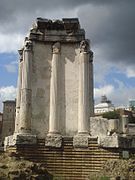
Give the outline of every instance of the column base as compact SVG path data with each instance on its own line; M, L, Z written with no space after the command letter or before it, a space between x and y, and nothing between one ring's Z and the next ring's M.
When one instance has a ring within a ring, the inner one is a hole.
M49 147L53 147L60 148L62 145L62 135L57 133L49 133L46 137L45 142L45 146Z
M88 133L79 133L73 137L73 146L77 148L88 148L88 143L90 136Z
M23 145L27 144L31 145L32 144L36 144L37 142L37 137L36 135L28 134L30 133L26 134L16 133L10 136L8 136L5 138L4 145L4 150L6 150L8 146L9 147L19 145Z

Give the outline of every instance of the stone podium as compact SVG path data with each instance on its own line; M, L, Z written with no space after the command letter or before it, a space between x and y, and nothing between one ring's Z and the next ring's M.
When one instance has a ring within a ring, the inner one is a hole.
M70 18L59 20L50 20L41 18L37 18L32 27L28 35L25 39L23 47L19 51L20 59L19 64L18 83L17 96L16 115L15 130L14 135L6 138L5 146L12 146L18 144L36 143L36 139L45 139L45 145L53 147L61 147L62 143L62 138L65 136L70 136L74 137L74 146L87 147L89 135L89 119L93 114L94 105L93 104L93 53L90 49L90 44L89 40L85 39L85 31L80 26L79 20L76 18Z

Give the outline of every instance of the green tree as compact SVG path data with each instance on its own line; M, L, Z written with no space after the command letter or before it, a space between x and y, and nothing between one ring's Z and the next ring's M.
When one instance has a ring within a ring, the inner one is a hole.
M119 119L120 117L120 115L118 111L114 110L115 111L111 111L103 113L102 116L103 118L112 119Z

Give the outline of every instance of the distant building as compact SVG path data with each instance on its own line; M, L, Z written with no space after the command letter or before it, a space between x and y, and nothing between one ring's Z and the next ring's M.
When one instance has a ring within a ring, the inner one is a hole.
M95 114L101 114L106 112L113 111L115 109L114 106L110 100L109 101L105 95L101 97L101 102L99 104L95 105L95 111L94 109Z
M2 135L1 133L2 142L3 142L5 137L10 135L13 134L14 130L15 122L15 116L16 102L12 100L7 100L9 101L4 101L3 104L3 115L2 130Z
M135 99L130 99L129 102L129 109L131 110L135 110Z

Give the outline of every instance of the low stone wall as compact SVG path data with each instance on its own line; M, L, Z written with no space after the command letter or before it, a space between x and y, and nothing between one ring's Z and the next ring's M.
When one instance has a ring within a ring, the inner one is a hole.
M37 145L17 145L17 147L12 147L8 148L9 153L10 152L16 152L20 156L24 158L33 162L42 163L43 163L49 173L53 174L56 177L63 177L64 179L77 180L83 180L87 179L90 173L93 172L99 172L102 168L103 164L108 160L115 160L119 159L122 155L122 149L115 148L105 149L99 147L98 143L97 138L89 138L88 147L89 148L74 148L73 145L73 138L71 137L64 137L62 140L62 147L60 148L45 147L45 140L43 139L38 139L38 141Z

